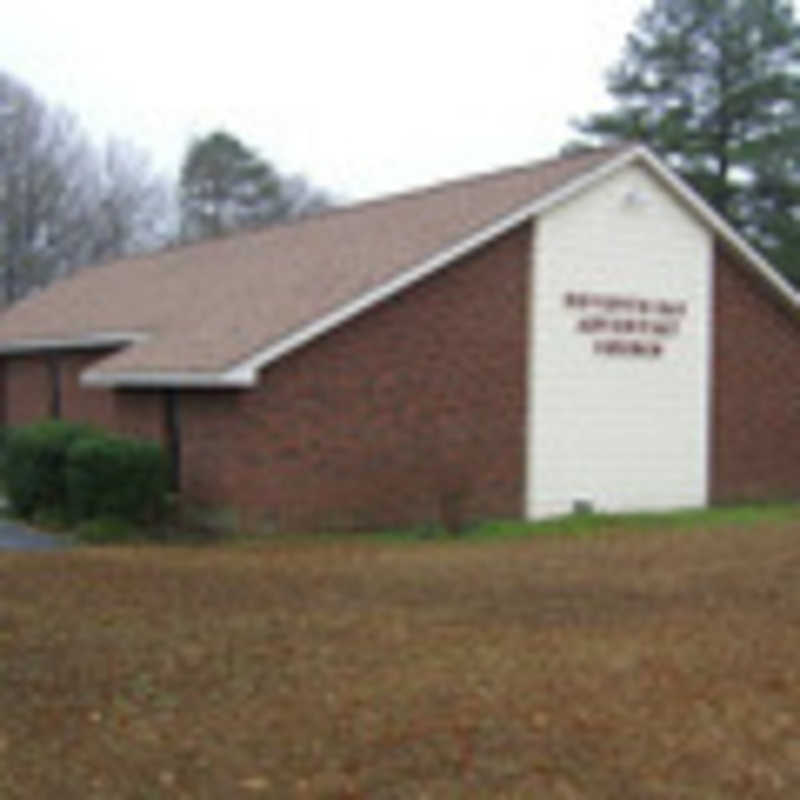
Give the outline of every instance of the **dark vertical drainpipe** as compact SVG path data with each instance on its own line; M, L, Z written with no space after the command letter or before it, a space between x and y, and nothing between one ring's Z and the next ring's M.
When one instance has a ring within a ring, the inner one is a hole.
M0 432L4 430L8 425L8 399L7 376L7 361L3 358L0 362Z
M176 492L180 491L181 439L179 405L179 394L173 389L167 389L164 393L164 403L166 446L170 472L169 478L171 491Z
M48 368L50 379L51 390L50 407L50 414L53 419L59 419L61 416L61 373L59 360L57 354L51 353L48 357Z

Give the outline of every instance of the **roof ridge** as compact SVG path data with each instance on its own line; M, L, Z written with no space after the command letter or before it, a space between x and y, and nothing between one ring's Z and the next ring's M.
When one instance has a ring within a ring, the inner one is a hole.
M541 168L547 165L593 155L597 155L605 151L612 152L634 146L630 141L586 149L561 155L550 156L521 164L517 164L461 175L430 183L426 183L341 206L327 208L308 217L274 223L274 226L288 226L305 223L325 216L362 210L364 207L392 202L400 199L437 191L444 191L455 186L496 178L504 177L515 172L524 172ZM255 228L241 233L256 232Z

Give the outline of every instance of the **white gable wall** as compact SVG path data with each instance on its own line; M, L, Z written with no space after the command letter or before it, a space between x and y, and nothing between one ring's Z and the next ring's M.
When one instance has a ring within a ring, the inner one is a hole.
M700 506L708 502L708 438L711 368L712 233L644 168L633 163L537 219L532 263L526 505L528 517L536 518L571 512L576 501L588 501L596 510L621 511Z

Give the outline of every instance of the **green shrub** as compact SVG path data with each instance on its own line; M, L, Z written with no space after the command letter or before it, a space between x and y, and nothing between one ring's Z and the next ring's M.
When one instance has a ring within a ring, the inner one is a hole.
M93 434L75 440L69 449L66 466L66 480L70 514L74 520L110 517L138 523L152 523L164 510L167 485L167 470L163 449L157 443L104 434Z
M129 522L114 516L106 516L80 522L75 532L79 541L89 544L123 543L133 541L137 536L137 529Z
M146 523L154 521L164 508L167 482L166 461L158 444L103 433L84 424L52 420L12 429L8 434L6 448L6 480L9 499L13 510L24 517L70 522L104 518Z
M66 482L66 463L68 450L75 441L90 434L92 429L83 424L52 420L14 428L8 432L6 451L6 481L9 500L14 511L27 519L37 511L45 510L64 517L69 507Z
M63 532L70 527L70 522L64 509L41 508L35 510L31 517L32 524L37 528L49 531Z

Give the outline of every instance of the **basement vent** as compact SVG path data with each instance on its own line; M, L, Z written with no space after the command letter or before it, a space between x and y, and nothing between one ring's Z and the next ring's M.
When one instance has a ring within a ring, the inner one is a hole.
M594 505L591 500L583 499L574 499L572 505L573 513L578 514L591 514L594 510Z

